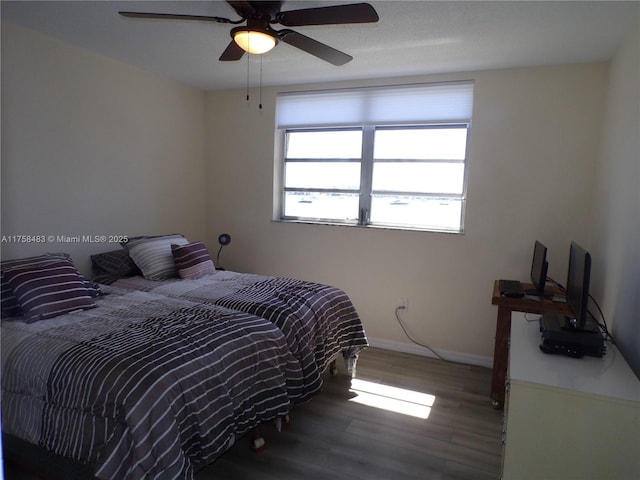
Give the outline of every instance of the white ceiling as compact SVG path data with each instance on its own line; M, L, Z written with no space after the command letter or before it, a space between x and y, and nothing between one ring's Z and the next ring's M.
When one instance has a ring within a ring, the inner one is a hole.
M609 60L640 16L640 1L615 2L611 1L377 1L372 3L380 17L380 22L371 24L294 27L297 31L352 55L355 59L344 66L336 67L283 43L262 57L263 85L279 85L489 69L602 61ZM218 16L237 19L235 12L223 1L52 1L44 2L3 0L1 4L1 20L15 23L204 90L244 87L247 81L247 61L219 62L218 58L230 41L229 30L233 25L189 21L124 19L116 13L121 10ZM328 1L284 1L282 11L338 4L355 3L360 0ZM259 57L252 55L249 66L253 83L260 67Z

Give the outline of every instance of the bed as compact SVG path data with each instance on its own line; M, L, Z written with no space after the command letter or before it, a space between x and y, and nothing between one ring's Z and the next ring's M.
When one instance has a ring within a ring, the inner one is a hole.
M234 443L235 439L262 423L286 415L293 404L306 395L300 364L290 351L282 332L272 323L257 316L220 307L152 293L103 286L99 297L83 296L81 306L73 304L71 311L49 316L41 311L33 318L33 311L2 319L2 432L82 464L91 464L95 477L109 479L174 478L191 479L199 467L212 461ZM72 266L54 262L28 271L56 271L56 276L71 275ZM74 282L66 282L67 290L73 290Z
M341 290L335 287L296 279L265 276L227 271L217 271L196 279L148 280L139 275L119 280L112 284L118 287L155 293L224 307L260 316L274 323L283 333L290 349L302 366L307 394L310 398L322 388L321 374L337 356L342 356L349 374L354 372L359 352L368 345L361 321L349 297Z
M290 349L302 365L307 389L312 395L321 389L321 373L340 355L344 358L348 372L353 373L359 352L368 345L363 325L352 302L346 293L337 287L301 280L220 270L214 267L207 250L202 242L190 242L180 234L157 237L140 237L130 240L123 249L91 256L99 280L122 288L145 291L221 306L266 318L275 324L284 334ZM166 253L170 244L170 256ZM140 240L144 246L140 248Z

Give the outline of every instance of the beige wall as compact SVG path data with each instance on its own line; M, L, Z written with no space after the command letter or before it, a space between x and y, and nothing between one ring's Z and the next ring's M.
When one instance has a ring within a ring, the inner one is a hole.
M183 232L195 238L203 238L206 232L205 217L204 93L19 27L2 23L2 148L1 193L2 235L82 236ZM115 243L68 243L53 241L42 244L5 241L2 245L2 259L56 251L69 252L83 273L89 272L89 254L120 247Z
M597 206L594 224L594 236L593 255L594 259L593 294L600 302L621 351L640 378L640 187L640 21L611 63L610 84L608 92L603 139L603 150L598 167L597 178Z
M549 247L550 275L564 284L570 240L588 244L593 203L594 171L597 162L607 74L606 64L596 64L467 73L396 80L402 82L474 79L476 83L469 168L468 201L464 235L295 224L272 222L274 153L274 113L276 92L295 89L286 87L263 89L263 110L258 110L257 101L246 102L244 89L207 94L209 188L208 205L211 244L222 230L230 233L233 239L222 255L223 264L232 269L276 275L283 275L338 285L353 298L372 343L405 350L426 352L410 344L395 320L394 309L398 298L408 298L409 311L402 313L407 328L418 339L455 359L488 364L492 355L496 310L489 302L494 278L528 279L534 241L538 239ZM327 84L295 88L326 88Z

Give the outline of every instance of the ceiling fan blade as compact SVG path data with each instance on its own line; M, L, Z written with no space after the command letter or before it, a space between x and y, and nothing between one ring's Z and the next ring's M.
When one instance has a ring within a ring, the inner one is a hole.
M235 1L227 0L226 4L227 3L235 10L237 14L244 18L246 18L256 13L254 8L249 1L245 1L239 0Z
M276 17L276 22L286 26L299 26L316 25L339 24L362 23L374 23L379 20L379 16L373 7L367 3L356 3L358 4L341 5L304 9L287 11L279 13Z
M124 17L133 18L160 19L192 20L214 22L218 23L237 24L242 23L243 20L234 21L226 18L221 17L209 16L191 15L177 14L155 13L120 11L119 14Z
M292 30L287 29L278 31L278 38L284 42L330 63L337 66L344 65L353 59L353 57L334 48Z
M241 0L227 0L227 2L242 18L259 18L266 22L279 14L283 1L281 0L271 1L259 0L261 1L249 0L245 1Z
M240 60L243 56L245 52L234 40L232 40L219 58L219 61L235 61Z

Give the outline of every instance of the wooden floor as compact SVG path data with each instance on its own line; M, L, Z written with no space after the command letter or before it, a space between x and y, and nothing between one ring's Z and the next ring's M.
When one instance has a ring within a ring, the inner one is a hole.
M241 439L215 463L198 473L197 480L301 480L326 479L339 480L468 479L478 480L499 478L501 461L501 412L492 409L490 398L491 370L484 368L449 363L417 356L370 348L361 353L355 378L428 394L435 396L428 418L422 419L359 404L352 400L356 395L349 391L351 379L341 367L337 376L325 376L323 393L292 411L290 428L280 433L269 427L262 429L268 450L259 454L251 453L248 439Z
M359 404L354 401L356 394L350 391L351 379L339 361L339 375L326 377L322 393L307 403L292 410L290 427L280 433L270 426L262 428L268 450L256 455L250 449L250 438L242 438L217 461L197 474L196 480L361 480L409 480L497 479L500 475L501 453L501 412L493 410L489 396L491 376L490 369L450 363L423 357L368 348L360 356L356 375L358 379L420 392L434 396L428 418L422 419ZM5 478L9 480L34 478L14 466L9 466Z

